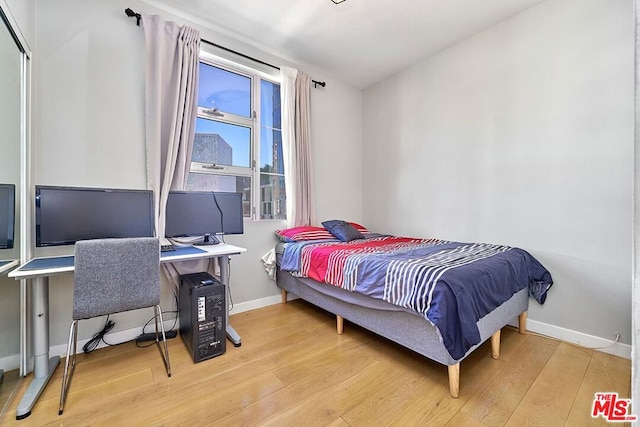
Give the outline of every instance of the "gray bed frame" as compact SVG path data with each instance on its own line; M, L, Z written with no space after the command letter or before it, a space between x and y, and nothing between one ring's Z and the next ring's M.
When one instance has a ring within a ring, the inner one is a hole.
M343 334L343 318L349 321L412 350L432 360L448 366L450 395L456 399L459 395L460 362L487 340L491 338L492 357L498 360L500 347L500 330L517 318L520 333L524 334L526 330L526 315L528 307L528 289L524 289L514 295L507 301L482 318L477 323L481 337L481 342L472 348L460 359L454 360L441 342L436 329L429 321L416 313L410 312L388 303L305 278L299 278L277 268L276 273L276 282L282 293L282 304L287 302L287 293L291 293L337 316L337 333Z

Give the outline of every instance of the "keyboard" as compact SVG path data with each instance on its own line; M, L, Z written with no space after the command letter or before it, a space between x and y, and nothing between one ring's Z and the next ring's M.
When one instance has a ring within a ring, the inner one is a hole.
M175 251L175 246L172 244L164 244L162 245L161 246L161 252L166 252Z

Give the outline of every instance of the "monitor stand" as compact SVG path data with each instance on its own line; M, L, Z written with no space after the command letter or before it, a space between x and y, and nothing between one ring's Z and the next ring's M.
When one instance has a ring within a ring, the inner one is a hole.
M213 235L209 234L205 234L204 237L203 242L194 244L194 246L207 246L219 244L221 242Z

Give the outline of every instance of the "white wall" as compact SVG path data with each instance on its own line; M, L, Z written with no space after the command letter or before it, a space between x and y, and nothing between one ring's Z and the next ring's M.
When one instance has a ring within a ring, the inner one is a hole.
M466 241L480 241L524 247L551 271L555 282L544 307L531 300L529 318L558 332L563 328L588 336L611 339L620 331L624 343L631 344L631 250L633 138L633 0L548 0L437 54L364 91L363 134L363 201L364 223L371 228L391 233Z
M34 184L135 188L145 188L144 117L144 35L133 19L125 16L124 9L130 7L140 13L159 13L166 19L180 20L137 0L117 1L42 0L37 3L36 103L34 109L35 128L33 164ZM337 212L332 207L340 203L338 214L355 221L361 220L361 202L359 196L361 180L361 92L311 68L297 66L317 80L327 80L327 88L312 90L312 135L317 175L318 211L323 220ZM227 236L226 241L249 249L245 254L231 258L231 290L236 309L248 308L265 300L277 300L280 293L264 272L259 258L276 243L273 231L284 226L281 221L245 222L245 233L241 236ZM50 303L51 345L55 347L65 343L72 310L72 275L54 276L50 283ZM190 24L199 27L203 38L276 64L285 64L282 60L197 24ZM149 313L135 312L117 316L115 331L141 326L151 317ZM102 320L80 326L80 338L86 338L101 326ZM38 254L71 253L71 246L38 250ZM349 161L336 163L328 154L340 150L349 155ZM172 309L173 303L166 288L162 307Z

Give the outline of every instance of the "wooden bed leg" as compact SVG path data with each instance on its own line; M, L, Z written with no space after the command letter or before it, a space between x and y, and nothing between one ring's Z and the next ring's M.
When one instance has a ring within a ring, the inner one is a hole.
M525 311L519 315L518 318L519 333L522 334L526 334L526 325L527 315L527 311Z
M491 337L491 350L492 358L495 359L499 359L500 349L500 342L501 330L497 330Z
M281 289L281 302L282 304L286 304L287 302L287 291L285 289Z
M337 333L340 335L342 335L344 331L344 319L342 316L338 315L336 315L336 321Z
M459 383L460 365L458 362L457 364L448 366L449 383L450 391L450 395L454 398L459 398Z

